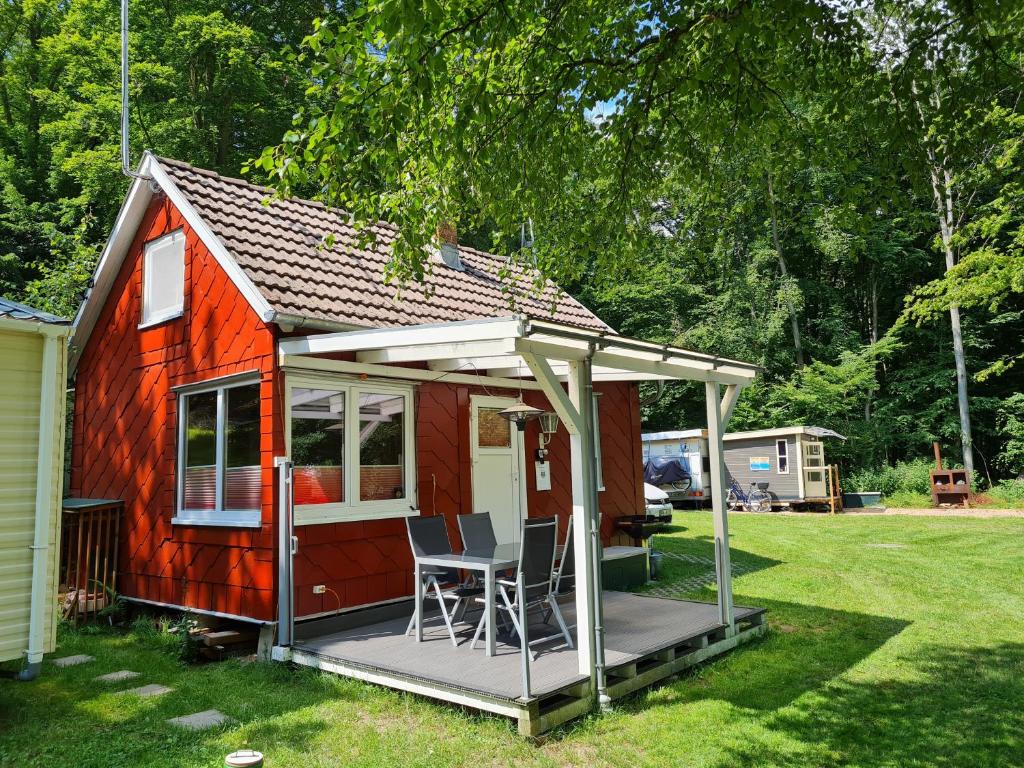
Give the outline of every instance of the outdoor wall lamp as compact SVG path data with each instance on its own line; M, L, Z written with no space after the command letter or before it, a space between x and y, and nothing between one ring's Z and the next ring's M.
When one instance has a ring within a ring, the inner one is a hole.
M526 404L521 399L513 405L499 412L498 415L503 418L516 425L517 429L521 432L525 431L525 427L528 422L540 417L545 413L542 410Z
M538 416L540 423L539 447L536 453L537 461L545 461L548 453L546 447L550 441L552 435L557 432L559 421L558 415L553 412L543 412Z

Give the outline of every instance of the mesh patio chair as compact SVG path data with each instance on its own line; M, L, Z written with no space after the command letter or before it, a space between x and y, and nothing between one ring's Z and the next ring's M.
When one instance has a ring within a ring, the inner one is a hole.
M457 616L460 605L467 605L470 599L483 593L483 587L461 584L456 569L428 566L421 569L420 575L424 583L424 596L436 600L453 645L458 645L452 624L452 618ZM407 530L412 551L415 556L424 556L450 554L452 550L444 517L439 515L430 517L414 517L406 518ZM406 635L411 633L415 624L415 612L406 630ZM452 602L451 612L448 609L447 602Z
M557 539L557 521L553 519L541 522L523 523L519 565L516 580L496 579L497 593L497 609L507 613L522 646L524 634L519 619L520 604L527 619L530 610L547 608L556 619L566 644L570 648L574 647L571 636L566 626L554 594L554 563ZM486 617L482 616L478 624L470 648L475 648L484 626ZM533 645L554 639L555 635L529 643ZM529 651L531 658L536 655ZM524 653L530 649L523 647Z
M556 599L571 594L575 592L575 552L573 536L573 519L571 515L568 521L567 532L561 558L555 570L553 592ZM553 613L550 608L545 608L543 615L543 621L547 623Z
M559 596L569 594L575 591L575 550L573 536L573 519L570 515L568 523L566 536L561 559L555 575L554 590L555 594Z
M457 521L465 550L484 550L493 549L497 544L493 526L489 512L463 514L458 516Z

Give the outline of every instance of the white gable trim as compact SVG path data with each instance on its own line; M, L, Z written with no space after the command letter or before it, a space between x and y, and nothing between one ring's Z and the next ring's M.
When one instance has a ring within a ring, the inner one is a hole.
M149 174L160 186L191 227L214 256L221 267L264 322L273 322L274 312L267 301L199 215L153 156L147 153L142 164L143 172Z
M267 301L214 234L151 153L145 152L139 167L139 173L149 178L138 178L134 181L122 206L95 270L93 284L74 321L69 371L73 371L98 319L154 193L159 190L165 194L210 252L263 322L274 322L275 314Z

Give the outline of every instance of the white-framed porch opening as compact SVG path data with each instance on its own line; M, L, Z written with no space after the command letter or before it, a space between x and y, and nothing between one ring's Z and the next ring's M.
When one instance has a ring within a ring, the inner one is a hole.
M602 706L608 702L605 668L601 586L601 545L597 460L593 430L594 383L604 381L691 380L705 383L719 617L726 638L737 633L732 597L726 504L723 434L741 389L755 379L759 368L752 364L557 323L516 316L505 318L323 334L283 340L278 343L280 362L285 369L322 370L372 376L541 390L569 434L575 562L577 581L575 604L579 673L589 678ZM355 354L354 362L315 357L335 353ZM427 369L401 367L407 363L426 364Z
M497 413L517 402L512 398L473 394L470 399L470 446L473 513L489 512L498 544L519 542L522 520L528 516L526 484L524 471L525 463L523 434Z

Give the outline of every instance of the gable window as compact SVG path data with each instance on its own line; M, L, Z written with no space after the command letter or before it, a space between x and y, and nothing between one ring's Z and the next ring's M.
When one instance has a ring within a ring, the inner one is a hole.
M777 456L777 465L779 474L789 474L788 455L788 442L784 439L776 440Z
M260 526L262 490L260 455L260 410L259 381L246 377L210 387L189 388L178 395L178 439L177 514L172 522L181 523L252 527Z
M293 468L295 523L299 525L407 516L415 513L414 472L412 387L397 384L347 380L290 374L287 383L287 437Z
M178 230L145 244L144 249L142 285L142 315L141 322L143 326L156 324L181 315L183 310L185 238L183 230Z

